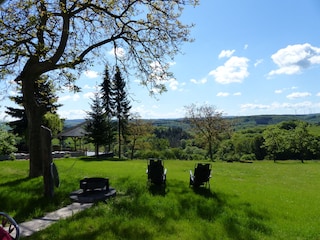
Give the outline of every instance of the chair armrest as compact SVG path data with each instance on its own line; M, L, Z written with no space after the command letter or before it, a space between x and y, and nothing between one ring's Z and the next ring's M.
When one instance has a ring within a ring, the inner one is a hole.
M189 171L190 176L190 180L194 181L194 176L192 170Z

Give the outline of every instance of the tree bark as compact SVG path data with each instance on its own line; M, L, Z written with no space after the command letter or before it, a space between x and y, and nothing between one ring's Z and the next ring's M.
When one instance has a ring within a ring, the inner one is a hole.
M131 160L133 160L134 152L135 148L136 138L134 138L131 149Z
M45 107L38 104L37 99L35 94L37 91L36 87L36 83L40 76L39 67L37 69L37 61L31 58L26 64L23 70L18 79L21 82L23 95L23 103L28 123L28 142L30 159L29 166L29 177L34 178L42 175L43 171L43 164L41 156L41 136L40 132L41 128L42 120L45 113Z
M41 157L43 165L43 170L44 190L44 196L47 197L52 198L54 195L54 186L52 172L52 160L51 141L52 135L51 130L43 126L42 125L40 129L41 141L39 145L41 145Z
M121 159L121 143L122 145L121 138L121 121L119 116L118 118L118 158Z
M30 160L29 164L30 168L29 173L29 177L37 177L42 175L43 165L41 154L41 144L39 144L41 141L40 126L41 128L41 121L38 120L37 116L35 117L29 117L29 118L28 122L30 122L34 121L33 123L29 124L28 124L29 134L29 150ZM37 114L32 114L35 115Z
M212 145L211 138L208 143L209 145L208 149L209 147L208 151L209 149L209 157L212 162L213 160L213 154Z

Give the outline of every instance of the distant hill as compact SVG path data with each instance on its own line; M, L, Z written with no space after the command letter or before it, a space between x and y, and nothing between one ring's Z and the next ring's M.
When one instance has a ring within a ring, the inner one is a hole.
M307 122L311 124L315 124L320 125L320 114L308 114L304 115L260 115L248 116L234 117L230 117L230 119L234 122L234 126L238 129L240 128L240 129L262 125L270 125L279 123L285 121L295 120L299 120Z
M70 120L65 120L64 123L64 129L66 129L71 128L84 122L86 120L84 119L72 119Z
M231 116L226 118L233 122L236 129L242 129L250 127L265 125L269 125L276 124L283 121L296 120L300 120L308 122L308 123L320 125L320 113L316 114L294 115L264 115L242 116ZM185 130L190 127L188 123L182 118L178 118L176 119L145 119L145 121L151 122L153 126L160 127L179 127ZM83 123L86 119L75 119L73 120L65 120L64 128L66 129L77 125Z

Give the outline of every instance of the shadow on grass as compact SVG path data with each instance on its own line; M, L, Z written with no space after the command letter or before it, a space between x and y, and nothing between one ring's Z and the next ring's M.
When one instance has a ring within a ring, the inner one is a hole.
M8 182L2 183L0 185L0 187L15 187L20 185L20 184L25 182L31 179L32 178L26 177L18 179L16 179Z
M194 193L195 193L207 198L215 198L217 197L216 193L212 192L211 189L203 187L191 187L192 190L193 188Z
M166 185L163 184L159 185L152 184L148 184L148 189L151 194L155 196L157 195L160 196L165 196L167 191Z
M98 156L88 156L84 157L80 157L79 160L87 162L91 162L104 161L115 161L120 162L129 161L133 161L130 159L121 159L112 157Z
M210 189L200 188L195 191L184 181L176 180L168 181L163 196L163 190L156 187L148 188L145 181L138 181L129 177L118 178L119 188L122 192L116 198L112 199L106 204L97 204L92 208L75 215L71 219L60 221L48 229L34 235L29 239L93 239L103 237L113 239L149 239L166 238L171 240L173 236L182 237L179 239L219 239L223 238L238 239L258 239L273 233L268 225L269 217L267 212L263 211L247 202L240 201L238 196L215 190L213 185ZM18 206L15 218L19 219L33 213L35 208L47 209L48 200L39 197L34 199L27 199ZM18 179L11 182L10 188L18 188L16 192L39 191L42 187L40 179L32 180L26 179L27 187L21 185ZM9 195L5 203L13 209L19 202L14 199L14 195ZM64 196L56 196L54 201L61 201ZM1 207L4 192L0 190ZM67 229L63 233L60 228ZM24 200L20 196L19 201Z
M181 188L181 183L177 182L171 185L171 188L176 188L183 192L183 194L179 194L176 198L182 208L192 212L198 218L214 224L222 224L226 235L232 239L258 239L262 236L270 236L272 233L272 229L268 226L268 222L271 218L267 211L261 209L253 206L248 202L241 202L238 196L222 192L214 191L214 188L209 189L204 187L194 188ZM212 239L220 239L219 237ZM209 232L213 230L208 229Z
M304 160L303 162L300 160L275 160L274 163L277 164L300 164L298 165L306 163L307 161L308 160Z
M44 197L43 177L33 178L26 177L18 179L9 181L0 185L0 196L1 210L10 213L15 219L19 223L30 219L36 217L41 217L46 213L57 209L70 203L70 200L65 196L68 196L68 186L72 184L65 182L65 186L60 189L59 190L55 189L55 194L53 198L48 198Z

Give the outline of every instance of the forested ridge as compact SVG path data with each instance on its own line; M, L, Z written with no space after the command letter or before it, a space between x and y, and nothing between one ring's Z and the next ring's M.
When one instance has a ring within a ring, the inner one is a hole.
M320 125L320 113L315 114L291 115L263 115L241 116L227 116L226 118L230 119L234 124L235 130L248 128L249 127L253 127L261 125L270 125L279 123L285 121L296 120L300 120L312 124ZM188 123L182 118L178 118L174 119L144 119L145 121L150 122L156 127L160 126L165 127L180 127L185 130L190 127ZM65 128L69 128L79 124L86 120L82 119L74 119L70 120L66 119L64 124Z
M133 121L129 123L130 133L126 140L123 154L125 158L138 159L144 159L152 157L168 159L208 160L208 159L225 161L280 160L294 159L302 161L312 159L320 159L320 151L318 147L320 144L320 114L310 114L306 115L264 115L233 117L223 117L225 122L229 122L230 130L215 134L211 154L208 147L208 140L199 134L185 118L173 119L141 119L140 123ZM12 142L12 147L2 144L1 154L10 154L11 152L20 151L19 146L19 138L9 135L3 130L2 138L0 140L4 143L8 143ZM82 123L84 123L85 119L75 119L73 120L64 120L64 130L74 127ZM68 147L72 149L74 146L72 139L66 140L61 143L53 135L53 145ZM116 141L111 144L110 151L117 153L117 143ZM84 138L85 148L92 151L91 147L88 141ZM99 152L107 151L102 147Z

